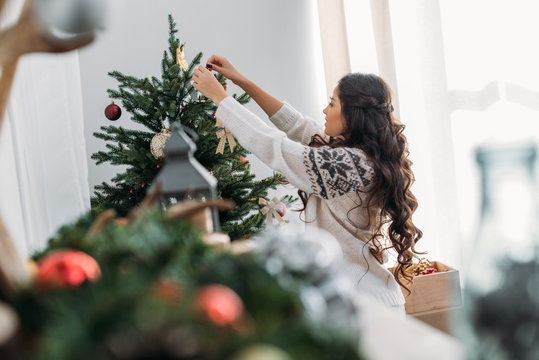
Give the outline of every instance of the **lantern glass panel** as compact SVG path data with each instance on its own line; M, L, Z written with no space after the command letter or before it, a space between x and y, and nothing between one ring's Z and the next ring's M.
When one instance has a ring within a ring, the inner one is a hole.
M193 154L196 150L196 146L189 136L183 131L181 127L176 127L171 133L164 150L166 158L166 164L156 178L156 182L161 183L161 200L163 208L185 201L198 201L202 202L216 200L216 190L217 180L195 159ZM219 231L218 213L216 209L212 209L211 213L213 222L214 231Z

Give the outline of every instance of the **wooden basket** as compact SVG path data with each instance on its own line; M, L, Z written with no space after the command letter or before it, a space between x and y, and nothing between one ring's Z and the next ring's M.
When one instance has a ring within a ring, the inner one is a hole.
M407 314L412 314L461 306L462 300L459 276L459 271L435 260L432 264L435 269L436 267L437 272L425 275L414 276L412 284L408 286L411 293L409 294L404 288L403 291L406 299L405 308Z

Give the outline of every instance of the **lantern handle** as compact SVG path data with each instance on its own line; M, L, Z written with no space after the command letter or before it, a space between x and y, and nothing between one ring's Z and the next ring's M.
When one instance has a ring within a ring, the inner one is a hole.
M198 140L199 138L197 133L192 129L182 124L179 124L178 127L179 128L185 132L195 143L199 141Z

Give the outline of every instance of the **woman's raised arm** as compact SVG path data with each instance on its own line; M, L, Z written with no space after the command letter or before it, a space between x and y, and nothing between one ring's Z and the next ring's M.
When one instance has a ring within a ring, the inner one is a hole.
M283 106L283 102L282 102L265 91L238 71L230 62L227 58L213 55L207 60L207 66L210 70L214 70L225 76L227 78L240 87L258 104L269 117L271 117Z

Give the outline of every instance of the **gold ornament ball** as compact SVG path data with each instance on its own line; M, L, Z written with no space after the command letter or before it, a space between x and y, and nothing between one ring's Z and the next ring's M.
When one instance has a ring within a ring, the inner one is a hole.
M261 344L257 344L249 347L243 350L239 353L234 356L232 360L293 360L287 353L280 349L276 347L271 345Z
M150 150L152 154L157 160L164 159L165 155L163 150L166 143L169 137L170 137L171 131L167 129L163 129L163 130L155 135L152 139L150 143Z

